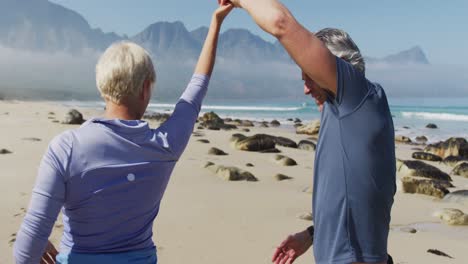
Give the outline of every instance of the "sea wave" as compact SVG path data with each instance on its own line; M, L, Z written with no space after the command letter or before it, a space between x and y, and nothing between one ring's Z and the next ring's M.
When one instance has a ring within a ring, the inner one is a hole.
M468 115L457 114L445 113L440 113L420 112L402 112L402 116L405 118L416 118L430 120L438 120L457 121L468 121Z
M305 107L281 107L259 106L234 106L212 105L204 105L203 107L202 105L202 110L209 110L230 111L285 111L292 112L301 110ZM149 107L152 108L174 108L175 105L171 104L150 104Z

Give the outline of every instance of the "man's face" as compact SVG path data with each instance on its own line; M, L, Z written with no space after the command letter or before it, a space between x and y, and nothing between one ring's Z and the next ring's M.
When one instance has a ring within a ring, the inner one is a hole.
M322 112L323 108L323 105L327 98L327 94L325 90L317 85L316 83L303 72L302 75L302 79L304 82L304 93L307 95L311 95L314 99L317 105L320 112Z

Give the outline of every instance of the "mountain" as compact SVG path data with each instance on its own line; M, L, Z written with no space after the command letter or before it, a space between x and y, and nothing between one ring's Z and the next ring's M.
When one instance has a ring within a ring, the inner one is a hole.
M86 20L79 14L71 10L45 0L0 0L0 43L4 46L37 51L56 52L54 51L80 52L87 49L103 49L111 43L122 38L113 33L104 33L99 29L92 29Z
M391 55L385 57L380 59L374 58L369 58L371 57L366 58L366 61L371 64L389 64L402 65L417 64L426 65L430 64L424 52L420 46L416 46L407 50Z

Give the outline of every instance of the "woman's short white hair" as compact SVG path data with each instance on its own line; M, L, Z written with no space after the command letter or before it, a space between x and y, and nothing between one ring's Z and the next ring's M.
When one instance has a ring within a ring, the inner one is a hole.
M326 28L321 30L315 34L327 47L335 56L339 57L353 65L358 70L365 74L365 62L363 57L358 47L349 35L349 34L344 31L339 29L330 28Z
M102 97L115 103L121 103L123 98L138 96L141 92L145 81L150 81L153 85L156 80L156 73L149 53L142 47L134 43L125 41L112 44L101 56L96 66L96 81L97 87Z

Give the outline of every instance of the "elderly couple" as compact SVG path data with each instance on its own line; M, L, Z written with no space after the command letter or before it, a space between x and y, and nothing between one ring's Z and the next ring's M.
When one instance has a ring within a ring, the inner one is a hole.
M222 22L235 6L246 10L260 27L277 38L301 69L305 93L312 96L320 109L322 126L316 150L313 198L314 227L289 236L275 250L272 261L276 263L292 263L313 245L316 263L330 264L371 263L386 263L391 260L386 252L391 210L395 188L394 128L385 93L382 87L367 80L365 76L365 64L358 48L346 32L335 29L326 29L314 34L299 24L286 7L276 0L222 0L214 13L207 37L193 76L170 118L158 128L152 129L141 119L152 96L157 77L150 56L143 48L128 42L116 43L106 50L96 66L96 78L97 86L106 103L105 117L91 119L77 129L66 131L52 140L41 162L36 182L27 214L18 233L14 249L15 263L83 263L87 264L102 263L157 263L157 253L152 238L152 227L172 171L187 145L204 99L215 62L217 42ZM63 214L64 231L59 252L47 240L61 209Z

